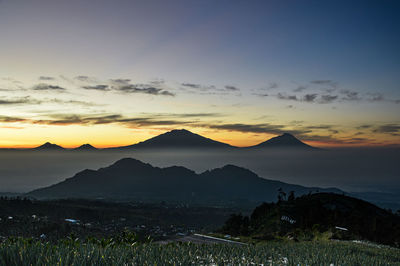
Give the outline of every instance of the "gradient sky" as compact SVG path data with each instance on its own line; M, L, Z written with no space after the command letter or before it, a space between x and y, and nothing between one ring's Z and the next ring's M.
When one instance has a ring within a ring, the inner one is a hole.
M184 128L217 140L240 146L253 145L284 132L290 132L310 144L320 146L400 145L400 1L394 1L191 1L65 0L0 0L0 147L31 147L50 141L69 148L86 142L101 147L132 144L175 128Z

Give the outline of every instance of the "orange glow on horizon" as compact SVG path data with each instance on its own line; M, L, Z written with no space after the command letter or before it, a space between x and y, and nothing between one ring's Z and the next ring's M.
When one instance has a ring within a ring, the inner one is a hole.
M46 141L60 146L67 149L71 149L76 148L84 144L89 144L99 149L126 146L136 144L157 136L170 130L155 130L147 131L146 133L141 130L140 134L134 134L134 137L125 138L121 137L119 138L113 137L113 139L118 139L118 141L110 142L109 138L93 140L93 141L80 142L79 140L73 139L69 141L62 140L58 141L52 140L35 141L30 144L2 145L0 143L0 149L28 149L37 147L43 145ZM256 145L268 140L273 137L279 136L278 135L264 134L259 134L235 132L207 132L209 131L200 132L192 131L192 132L211 139L238 147L248 147ZM349 147L368 147L391 146L398 146L398 144L385 140L379 143L349 143L337 141L314 141L310 140L304 141L298 138L303 142L309 145L322 148Z

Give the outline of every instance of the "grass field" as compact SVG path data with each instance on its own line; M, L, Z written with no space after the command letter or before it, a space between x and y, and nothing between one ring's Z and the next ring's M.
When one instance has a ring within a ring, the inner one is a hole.
M333 265L400 265L400 250L386 247L374 247L356 243L327 241L323 242L269 242L261 244L244 246L217 244L213 245L175 244L162 245L151 243L142 243L116 242L111 239L91 241L67 240L61 240L57 244L36 240L18 238L4 240L0 245L0 265Z

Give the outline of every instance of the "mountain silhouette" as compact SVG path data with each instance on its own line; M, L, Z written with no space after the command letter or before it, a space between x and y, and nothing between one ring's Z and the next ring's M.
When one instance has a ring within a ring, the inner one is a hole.
M56 144L53 144L49 142L46 142L46 143L42 145L32 149L35 150L39 150L43 151L47 150L51 151L60 150L64 150L66 149Z
M339 189L330 189L310 188L285 183L278 181L264 179L247 169L231 165L198 174L184 167L175 166L163 168L156 167L132 158L124 158L107 167L96 170L85 170L66 180L51 186L35 190L26 195L41 199L46 198L95 198L124 199L150 201L179 201L201 203L227 203L238 202L243 204L277 200L277 189L281 188L285 191L295 191L296 195L303 195L315 190L341 193Z
M274 137L266 141L251 147L249 148L294 148L311 149L315 149L315 148L311 146L304 143L291 134L289 133L285 133L281 135L280 136Z
M220 142L207 138L184 129L177 130L173 130L159 135L142 142L135 144L127 146L112 148L110 149L148 149L171 148L176 148L180 149L185 148L237 148L228 144Z
M89 144L84 144L78 147L73 149L73 150L80 151L94 151L99 150L93 146Z
M313 147L304 143L289 133L285 133L261 143L253 146L241 148L207 138L184 129L176 129L159 135L144 141L132 145L108 148L100 149L103 151L122 151L126 150L157 149L189 149L193 150L208 149L215 149L233 151L258 149L271 148L280 148L285 149L289 148L310 150L319 148ZM32 150L60 150L65 149L60 146L46 142L46 143ZM101 151L89 144L84 144L72 150L87 151Z

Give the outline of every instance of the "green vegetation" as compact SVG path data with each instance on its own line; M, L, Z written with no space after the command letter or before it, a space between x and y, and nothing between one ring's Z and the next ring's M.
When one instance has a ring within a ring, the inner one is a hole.
M356 243L331 241L315 242L304 242L298 243L285 241L279 242L267 242L262 244L245 246L229 245L215 245L175 244L162 245L151 243L140 243L125 241L104 240L80 241L72 239L60 240L57 244L29 239L16 238L4 240L0 245L0 265L130 265L208 265L212 264L223 265L227 264L236 265L262 264L267 265L393 265L400 265L400 253L398 249L383 247L374 247Z

